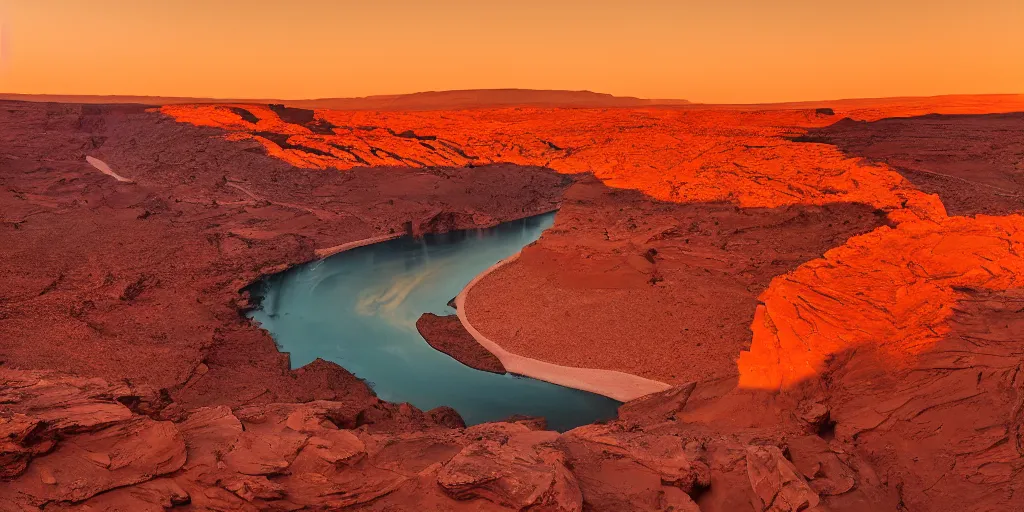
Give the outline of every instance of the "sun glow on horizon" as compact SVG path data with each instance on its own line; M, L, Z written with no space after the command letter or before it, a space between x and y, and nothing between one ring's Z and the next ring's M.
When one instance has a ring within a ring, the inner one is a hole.
M607 0L579 1L498 0L486 3L465 0L350 2L308 0L286 3L258 0L244 4L230 1L137 2L126 0L58 0L31 2L0 0L0 93L183 96L215 98L269 98L294 99L398 94L434 90L511 88L587 90L625 96L686 99L698 102L766 102L871 97L1024 92L1024 38L1018 34L1024 23L1024 4L1015 0L980 0L970 3L939 0L841 2L724 0L715 2L653 0L639 4Z

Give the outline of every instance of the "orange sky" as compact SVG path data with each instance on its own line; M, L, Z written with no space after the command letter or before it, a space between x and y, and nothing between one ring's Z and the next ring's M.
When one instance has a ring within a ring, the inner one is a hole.
M587 90L653 98L681 98L705 102L756 102L956 93L1024 93L1024 1L1020 0L709 0L703 1L429 0L0 0L0 92L71 94L120 94L293 99L403 93L430 90L507 87Z

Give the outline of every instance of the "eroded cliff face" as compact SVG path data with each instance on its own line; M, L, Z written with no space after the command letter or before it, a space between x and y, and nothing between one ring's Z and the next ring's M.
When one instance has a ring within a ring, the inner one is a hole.
M922 124L924 134L956 129L971 134L975 165L1001 188L997 216L950 217L944 199L969 196L974 205L989 204L967 168L922 188L902 162L915 161L913 172L947 164L951 148L934 151L908 119L884 146L865 144L879 124L827 127L843 116L870 120L913 113L1014 110L1002 104L909 105L881 102L796 111L515 109L412 113L332 112L249 105L173 106L150 112L134 107L9 104L0 116L6 189L0 197L9 243L0 251L7 279L0 318L2 370L2 501L10 509L296 509L306 508L490 510L1022 510L1022 416L1022 219L1013 202L1021 194L1012 144L1001 144L1014 117L971 118L969 126ZM622 370L676 384L671 390L624 405L617 420L560 434L530 429L531 422L486 424L466 429L452 410L423 411L379 401L365 385L336 365L320 361L293 372L268 337L240 318L238 289L258 276L358 239L489 224L551 209L561 203L555 226L517 260L481 280L465 301L471 323L512 352L564 364ZM120 183L84 163L92 155L135 183ZM984 159L987 133L1001 148L996 166Z
M354 414L348 403L333 401L197 408L171 422L145 416L152 405L128 386L111 386L102 380L68 377L46 372L0 369L4 414L0 426L4 486L0 487L0 506L5 510L191 510L531 510L566 511L805 510L834 495L839 506L893 507L898 499L861 459L800 428L724 433L674 420L693 390L693 385L670 390L623 409L617 422L582 427L563 434L533 429L522 423L490 423L462 429L433 422L442 412L427 415L411 407L385 404Z

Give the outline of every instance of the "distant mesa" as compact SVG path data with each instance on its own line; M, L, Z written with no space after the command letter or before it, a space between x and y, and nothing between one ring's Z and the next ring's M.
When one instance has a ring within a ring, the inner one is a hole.
M0 94L0 100L34 101L72 103L115 104L127 103L149 105L212 103L273 104L277 107L333 109L340 110L376 110L397 111L452 110L478 108L523 107L552 108L601 108L688 105L690 101L678 99L646 99L583 91L516 89L478 89L470 90L434 91L395 95L383 95L352 98L328 98L297 100L265 99L220 99L185 97L133 96L49 95L23 94Z
M772 103L696 103L681 99L648 99L584 91L522 89L507 88L434 91L395 95L381 95L351 98L326 98L297 100L177 97L111 95L63 95L0 93L0 101L20 101L89 104L130 104L146 106L193 104L265 105L273 109L284 119L291 118L293 123L304 125L315 133L332 134L330 127L318 124L307 109L329 109L343 111L420 111L523 107L540 108L634 108L667 107L714 110L814 110L818 117L829 117L854 110L897 111L903 116L930 114L935 105L944 105L947 113L965 112L976 113L1008 112L1024 101L1024 94L989 94L969 95L957 94L937 96L839 99Z
M361 109L386 110L447 110L472 108L521 106L554 108L563 107L597 108L608 107L635 107L659 105L673 105L690 104L685 100L663 99L644 99L633 97L624 97L586 91L542 90L520 89L481 89L476 90L436 91L390 96L373 96L362 98L308 100L307 106L312 106L315 102L317 108L329 108L346 110ZM296 105L304 102L289 102Z

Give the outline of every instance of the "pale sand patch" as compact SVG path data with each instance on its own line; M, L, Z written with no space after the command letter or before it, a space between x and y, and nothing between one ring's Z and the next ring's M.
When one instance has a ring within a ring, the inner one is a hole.
M474 278L459 294L456 299L457 314L464 327L478 342L497 357L509 372L568 387L603 395L616 400L624 402L652 393L666 390L672 387L669 384L618 371L562 366L526 357L509 352L477 330L468 320L466 297L474 285L487 275L502 266L514 261L520 256L517 254L495 264Z
M90 156L86 156L86 161L94 167L103 173L114 178L115 179L120 182L133 183L133 180L123 177L112 171L106 163L100 160Z
M416 321L422 313L400 309L409 295L425 280L443 266L437 263L429 263L424 270L413 276L394 278L387 284L363 290L358 296L355 311L364 316L370 316L375 315L397 327L416 332Z
M355 241L331 247L317 249L313 252L317 258L324 258L328 256L349 250L364 246L391 240L398 238L406 233L395 233Z

